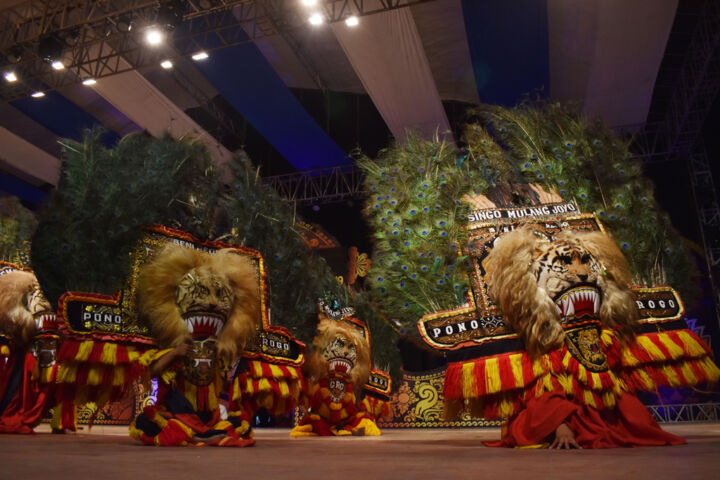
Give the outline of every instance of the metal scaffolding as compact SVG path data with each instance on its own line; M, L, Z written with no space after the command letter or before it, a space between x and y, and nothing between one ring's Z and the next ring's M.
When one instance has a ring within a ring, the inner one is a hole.
M681 404L659 405L648 405L648 408L657 421L661 423L669 423L692 422L698 423L703 422L718 422L720 419L720 404L716 403L708 403L706 404Z
M19 80L13 83L0 82L0 96L7 101L26 97L35 91L56 89L90 78L96 79L122 72L158 64L162 60L186 56L201 50L209 51L250 42L260 38L307 27L307 12L298 7L298 2L291 0L163 0L159 1L137 0L24 0L0 11L0 52L6 60L4 68L14 70ZM362 0L321 0L320 7L328 23L341 21L351 15L361 17L434 0L384 0L366 3ZM143 41L144 30L152 25L160 27L173 37L172 45L149 48ZM65 70L54 70L50 65L50 60L61 60L65 65Z
M334 202L359 196L363 194L363 177L360 170L351 165L324 169L314 170L290 174L267 177L263 179L264 183L275 189L282 198L292 202L314 204Z

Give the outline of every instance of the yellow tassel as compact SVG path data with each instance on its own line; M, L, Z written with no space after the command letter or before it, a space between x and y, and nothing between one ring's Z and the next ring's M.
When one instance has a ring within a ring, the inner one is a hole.
M166 370L166 371L162 373L161 377L164 382L168 384L169 384L173 383L176 377L176 372L172 370Z
M7 345L4 345L0 346L0 356L7 357L10 355L10 350L8 346Z
M271 390L271 386L269 380L265 378L261 378L258 383L258 390L261 391L267 391Z
M657 346L647 337L643 335L639 335L637 338L637 342L648 354L652 360L667 360L663 354Z
M295 379L299 378L299 371L297 368L291 367L287 367L290 372L290 378Z
M504 398L498 402L498 413L501 417L508 418L514 413L513 403Z
M76 354L75 359L79 362L83 362L87 360L92 350L94 343L93 341L83 341L80 345Z
M615 406L616 404L616 399L615 395L611 392L605 392L602 394L603 402L606 408L610 408Z
M225 420L221 420L221 421L214 425L212 429L219 430L225 430L229 427L232 427L232 425L229 421Z
M568 369L572 356L570 352L568 350L563 358L562 363L566 371ZM561 372L557 372L555 373L559 373Z
M578 364L578 370L577 374L578 380L582 383L587 385L587 371L585 367L581 364Z
M279 381L278 384L280 391L282 397L286 397L290 395L290 389L288 386L287 382L283 381Z
M601 390L602 388L602 383L599 374L594 372L590 372L590 380L589 385L591 389L596 390Z
M512 354L510 357L511 368L515 379L515 388L521 388L525 386L525 380L523 374L523 367L522 360L523 354L520 353L516 354ZM528 383L531 379L527 379Z
M106 343L103 348L103 352L101 358L101 363L110 365L114 365L117 363L117 359L116 355L117 351L117 344L111 343Z
M674 387L681 386L682 384L679 377L674 369L667 365L663 365L662 370L663 374L668 382L669 385Z
M92 366L89 370L87 378L87 385L100 385L102 378L102 368L97 366Z
M692 337L688 331L684 330L678 330L677 334L683 345L685 352L694 357L701 357L707 355L706 351L700 343L696 339Z
M487 392L491 394L499 392L502 388L502 384L500 376L499 367L499 362L497 358L490 358L485 361L486 376L485 380L487 385Z
M189 427L183 423L175 419L170 419L169 422L172 422L179 426L185 432L188 437L188 438L192 438L194 436L195 432Z
M650 376L649 376L644 370L640 369L635 372L640 378L643 383L645 390L649 391L653 390L657 387L656 386L654 382Z
M597 408L597 405L594 399L592 392L588 390L583 390L584 396L584 403L589 406L596 408Z
M622 365L625 366L631 366L633 367L638 365L639 364L639 360L631 353L630 349L624 349L622 356Z
M113 378L113 386L120 386L124 385L125 375L125 368L123 367L116 367L115 369L114 367Z
M239 401L242 397L242 393L239 378L236 377L233 382L233 392L231 400L234 401Z
M601 340L605 346L609 346L615 343L615 337L613 333L610 329L603 329L601 332Z
M66 365L60 364L58 370L58 383L75 383L76 379L77 371L77 364L72 364Z
M675 343L667 334L663 333L659 333L658 337L660 341L668 350L670 354L672 359L678 359L683 357L684 353L684 349Z
M710 357L707 356L699 360L699 364L700 366L706 374L710 382L718 382L720 379L720 370L715 364Z
M547 367L548 363L547 359L547 355L543 355L543 356L533 361L532 365L533 371L535 378L539 378L547 372Z
M552 378L550 374L546 374L543 378L543 387L546 389L544 390L550 392L554 390L554 386L553 386L551 378Z
M556 379L560 384L566 394L570 395L573 393L572 380L570 376L564 374L560 374L555 376Z
M682 362L679 366L681 370L684 377L688 383L687 384L688 386L695 385L699 383L699 381L695 374L692 370L688 362Z
M261 362L257 361L251 361L250 364L250 370L252 373L252 377L256 378L263 377Z
M273 364L269 364L269 365L273 378L284 378L284 375L282 371L278 366Z
M478 390L475 377L474 370L474 363L466 363L462 365L462 377L461 377L463 393L463 398L476 398L478 395Z

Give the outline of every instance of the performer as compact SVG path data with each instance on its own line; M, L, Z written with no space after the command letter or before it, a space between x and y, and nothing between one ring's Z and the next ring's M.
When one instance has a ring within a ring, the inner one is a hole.
M468 374L460 378L454 369L446 383L446 391L454 393L460 383L473 392L473 410L489 417L506 416L501 440L487 445L511 447L593 448L684 444L684 439L663 431L634 394L637 389L652 389L659 385L687 385L718 378L720 372L710 359L709 348L689 330L636 334L638 312L630 288L631 276L625 259L613 240L602 232L581 232L565 231L549 236L528 226L500 236L484 263L489 294L500 307L506 320L518 335L524 349L481 359L459 366Z
M229 249L210 254L170 244L143 269L138 280L137 301L139 315L147 324L161 350L151 350L141 355L140 362L148 367L150 376L158 378L158 392L156 404L145 408L130 427L130 436L146 444L168 446L187 445L200 446L204 445L244 447L254 445L249 416L242 408L239 394L228 387L226 365L231 365L241 353L246 341L255 331L260 306L257 273L249 260Z
M362 335L352 319L333 320L322 316L318 325L318 333L313 340L313 350L306 363L306 376L310 376L306 393L306 401L309 411L291 432L291 436L374 435L381 435L373 416L368 410L368 402L363 402L358 407L359 395L368 379L371 365L368 341Z
M0 433L32 433L34 428L54 404L57 349L59 340L56 316L49 303L45 298L33 273L4 263L0 267ZM59 426L57 415L53 423L54 427Z

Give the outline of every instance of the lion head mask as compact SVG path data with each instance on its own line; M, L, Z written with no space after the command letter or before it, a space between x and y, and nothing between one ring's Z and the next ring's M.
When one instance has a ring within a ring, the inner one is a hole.
M361 332L359 327L343 320L334 320L321 316L318 326L318 333L313 340L313 349L308 358L306 370L316 381L329 376L337 376L344 377L352 384L356 390L362 387L368 380L371 365L369 344Z
M41 291L38 281L33 273L9 267L3 267L0 271L0 333L8 337L11 341L23 345L28 345L38 333L47 330L50 325L56 325L56 316L50 304Z
M530 354L541 354L560 346L564 340L563 324L585 317L598 319L604 327L617 328L622 337L629 338L638 313L629 288L631 277L626 260L613 240L603 232L586 232L564 231L556 234L551 238L528 225L501 236L484 262L489 295L498 303L507 322L521 338Z
M141 320L146 323L159 346L165 348L174 347L191 340L195 341L198 352L198 366L207 360L208 353L216 350L218 355L228 361L233 361L238 357L246 342L255 332L260 310L260 293L258 272L252 261L230 249L223 249L211 254L170 244L162 250L141 270L137 285L137 307Z

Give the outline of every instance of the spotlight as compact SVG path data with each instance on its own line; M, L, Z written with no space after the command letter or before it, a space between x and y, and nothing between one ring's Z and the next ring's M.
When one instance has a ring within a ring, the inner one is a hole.
M150 27L145 33L145 39L148 44L152 46L156 46L160 44L164 41L165 37L165 33L157 27Z
M82 83L87 86L95 85L97 83L95 79L93 78L86 78Z
M161 67L165 69L169 69L173 67L173 65L172 61L168 60L164 60L164 61L160 63Z
M324 21L324 17L319 13L313 13L308 19L310 24L315 26L320 25L325 22Z
M320 206L316 204L317 205L313 205L312 208L313 211L318 212L320 210Z
M53 61L51 65L53 69L58 70L63 70L65 67L62 61L56 60L57 61Z
M193 54L191 58L196 61L201 61L206 59L209 58L208 52L202 51L194 54Z
M345 22L347 26L353 27L358 25L359 24L359 20L358 17L353 15L346 18Z
M4 78L5 78L7 82L12 83L17 81L18 79L15 73L13 72L8 72L4 74Z
M317 0L301 0L302 5L309 7L315 6L317 4Z
M132 31L133 25L132 16L129 14L125 14L117 17L116 20L116 27L119 31L124 33Z
M38 91L33 93L30 95L34 98L41 98L45 96L45 93L41 91Z

